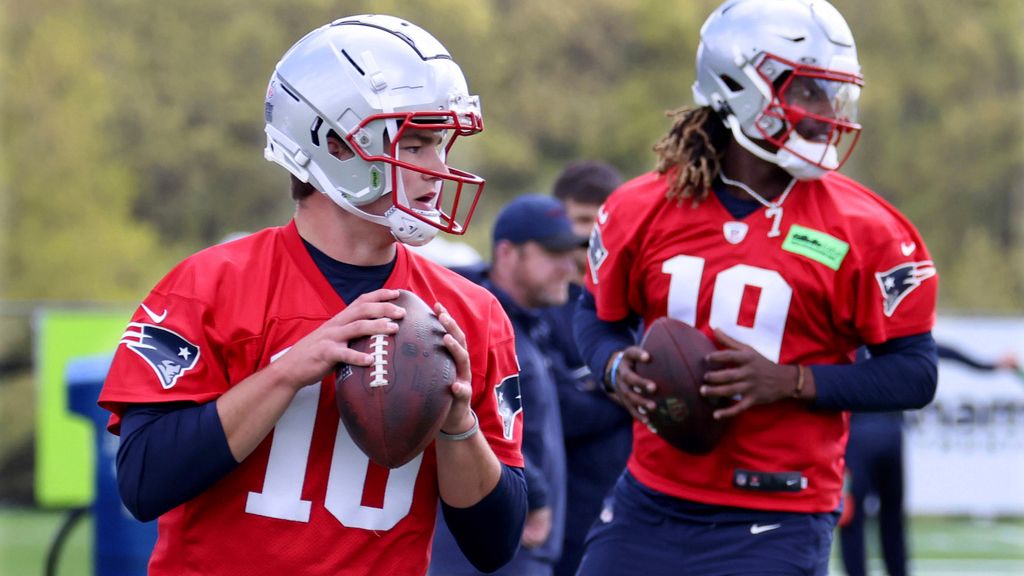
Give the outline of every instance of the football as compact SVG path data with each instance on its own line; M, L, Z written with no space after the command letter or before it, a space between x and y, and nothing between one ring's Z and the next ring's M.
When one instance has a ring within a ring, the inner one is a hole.
M648 396L657 403L655 410L648 413L650 427L663 439L679 450L694 454L706 454L712 450L725 432L726 421L713 419L713 411L728 404L726 400L705 398L698 393L708 366L703 357L716 349L710 339L698 330L683 322L663 316L653 322L639 345L650 354L650 363L637 363L636 370L638 374L656 383L656 391Z
M400 289L400 295L393 303L405 309L406 315L398 321L399 329L394 335L378 334L351 341L350 348L373 355L374 362L368 366L341 365L336 373L335 388L336 403L343 423L354 442L373 462L388 468L397 468L418 456L435 437L453 400L449 389L455 378L454 360L443 344L444 328L429 306L415 294Z

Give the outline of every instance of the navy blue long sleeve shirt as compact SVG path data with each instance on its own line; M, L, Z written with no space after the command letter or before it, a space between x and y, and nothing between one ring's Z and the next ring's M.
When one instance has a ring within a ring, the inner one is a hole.
M584 288L572 284L569 301L566 305L542 309L540 313L551 328L551 348L548 353L554 374L562 420L568 476L565 533L562 554L555 571L556 576L574 574L582 556L586 534L600 513L605 498L624 469L632 444L632 419L628 412L605 393L600 383L601 374L593 374L580 357L573 334L573 318L577 301Z

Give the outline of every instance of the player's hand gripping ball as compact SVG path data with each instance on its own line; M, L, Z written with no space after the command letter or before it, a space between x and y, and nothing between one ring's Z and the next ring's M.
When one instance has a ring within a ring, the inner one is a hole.
M388 468L397 468L418 456L436 436L452 402L450 387L456 376L454 360L443 344L444 329L428 305L415 294L400 289L400 296L392 303L405 309L406 315L397 322L399 326L397 333L390 335L381 334L357 339L348 344L352 349L373 355L374 362L368 366L341 365L336 375L335 389L337 406L343 423L354 442L375 463Z
M710 400L699 393L707 367L704 357L716 349L713 343L700 331L683 322L663 316L651 324L640 346L650 354L650 362L636 364L637 374L656 383L656 390L647 396L656 402L656 409L647 413L649 425L660 437L679 450L694 454L705 454L711 451L723 436L726 426L725 420L714 420L713 412L729 403L724 400Z

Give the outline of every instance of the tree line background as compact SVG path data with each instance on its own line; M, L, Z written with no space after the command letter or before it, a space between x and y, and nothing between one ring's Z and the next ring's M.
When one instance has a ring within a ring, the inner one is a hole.
M652 147L671 123L664 112L689 103L699 26L719 0L438 0L411 2L392 0L178 0L170 3L127 0L2 0L0 16L0 301L136 303L176 261L228 234L286 222L292 210L284 171L263 160L263 97L272 68L285 50L308 30L344 15L378 11L402 16L431 30L449 49L483 103L486 131L456 147L459 164L487 178L482 206L465 240L487 254L492 216L505 201L523 192L546 192L565 163L582 158L604 159L631 177L654 167ZM1008 0L834 0L854 30L866 83L860 107L864 133L846 172L873 188L902 210L921 230L941 273L940 307L945 311L1022 313L1024 304L1024 1Z

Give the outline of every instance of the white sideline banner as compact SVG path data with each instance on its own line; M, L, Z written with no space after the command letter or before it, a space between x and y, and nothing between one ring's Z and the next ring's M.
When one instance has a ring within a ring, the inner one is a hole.
M934 402L922 410L906 412L904 423L906 486L905 506L909 514L992 516L1024 516L1024 379L1008 370L980 371L955 361L940 359L938 390ZM937 341L980 361L994 361L1011 352L1024 362L1024 317L1009 318L940 316L934 332Z

